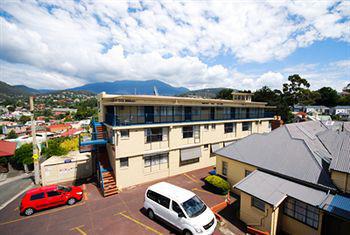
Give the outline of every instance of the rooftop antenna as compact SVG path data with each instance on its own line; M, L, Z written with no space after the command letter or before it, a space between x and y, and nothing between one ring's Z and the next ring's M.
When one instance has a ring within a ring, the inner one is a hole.
M159 96L159 93L155 85L153 88L153 92L155 96Z

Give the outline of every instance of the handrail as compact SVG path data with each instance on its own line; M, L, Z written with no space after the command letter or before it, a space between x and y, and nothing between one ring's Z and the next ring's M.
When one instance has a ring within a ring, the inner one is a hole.
M101 181L100 186L103 193L104 191L104 182L103 177L102 168L99 161L97 161L99 171L101 179L100 179Z

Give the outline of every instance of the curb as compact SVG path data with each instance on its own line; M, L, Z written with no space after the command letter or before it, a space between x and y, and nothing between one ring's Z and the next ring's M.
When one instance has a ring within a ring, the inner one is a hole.
M29 186L24 189L14 196L9 200L1 205L0 206L0 211L5 208L5 207L16 199L25 192L34 186L34 183L31 183Z

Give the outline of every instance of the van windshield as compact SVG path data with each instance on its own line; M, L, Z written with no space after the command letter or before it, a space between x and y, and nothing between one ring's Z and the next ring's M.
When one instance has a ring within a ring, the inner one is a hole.
M199 215L205 211L206 209L206 205L196 196L195 196L181 204L184 209L185 210L187 214L190 218L195 217Z

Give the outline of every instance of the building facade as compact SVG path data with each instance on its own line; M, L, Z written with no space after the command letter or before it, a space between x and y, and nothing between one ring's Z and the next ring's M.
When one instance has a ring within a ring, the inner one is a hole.
M115 176L116 184L119 189L142 183L183 173L197 169L215 165L216 160L210 153L232 142L254 133L261 133L270 132L270 122L273 118L273 107L269 107L264 103L251 101L252 94L233 94L234 100L201 99L178 97L130 95L109 95L102 93L98 95L99 107L99 121L105 126L108 139L107 148L109 160Z

